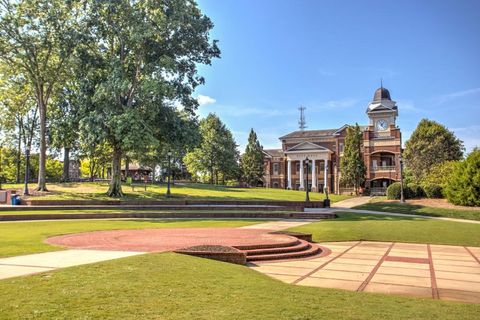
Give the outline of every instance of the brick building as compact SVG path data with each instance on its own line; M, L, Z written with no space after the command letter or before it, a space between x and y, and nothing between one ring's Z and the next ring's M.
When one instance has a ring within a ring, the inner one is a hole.
M308 185L315 192L324 192L325 188L331 193L351 192L352 189L341 187L339 164L342 157L347 124L339 128L318 130L301 130L289 133L279 138L282 144L282 149L265 149L264 167L265 171L263 181L264 187L303 190ZM370 123L361 127L363 134L363 156L367 169L365 186L372 193L383 194L390 183L400 180L401 131L395 124L398 113L396 102L391 100L389 91L382 87L375 91L374 97L367 107L366 113ZM307 175L305 162L308 157L310 164Z

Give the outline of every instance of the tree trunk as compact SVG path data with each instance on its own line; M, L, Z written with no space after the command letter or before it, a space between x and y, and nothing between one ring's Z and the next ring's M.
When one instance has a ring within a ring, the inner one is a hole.
M110 185L108 190L107 195L111 197L123 197L123 194L121 186L121 160L122 154L120 146L114 146L111 177Z
M46 106L43 100L43 97L40 96L40 99L38 99L40 115L40 145L39 164L38 181L38 185L36 189L38 191L48 191L46 184Z
M19 128L18 145L17 150L16 169L16 182L17 184L20 183L20 179L21 161L21 141L22 139L20 127Z
M63 167L62 182L68 182L70 179L69 174L70 160L69 158L70 148L66 147L64 149L64 160Z
M128 177L129 171L129 166L130 160L128 156L126 156L125 159L125 181Z

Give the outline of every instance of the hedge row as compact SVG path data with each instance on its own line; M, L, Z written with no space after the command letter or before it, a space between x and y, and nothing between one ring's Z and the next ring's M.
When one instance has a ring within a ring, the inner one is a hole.
M410 183L412 184L404 185L404 198L407 199L427 197L428 198L443 198L443 191L440 185L433 184L429 184L422 187L422 186L416 184ZM397 182L390 185L387 189L387 198L397 200L401 198L401 183Z

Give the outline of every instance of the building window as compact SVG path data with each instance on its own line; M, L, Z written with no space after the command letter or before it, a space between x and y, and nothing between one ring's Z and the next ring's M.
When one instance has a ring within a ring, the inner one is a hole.
M296 171L297 173L300 172L300 163L297 162L296 165Z
M279 172L279 165L278 163L274 163L273 166L273 172L274 174L278 174Z
M339 143L339 152L342 153L344 152L344 143Z

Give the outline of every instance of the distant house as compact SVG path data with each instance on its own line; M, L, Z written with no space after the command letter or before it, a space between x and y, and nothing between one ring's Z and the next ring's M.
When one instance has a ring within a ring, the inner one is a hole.
M152 179L152 173L153 171L151 167L138 164L138 163L129 163L128 174L126 174L126 168L124 164L121 168L121 172L122 180L126 180L127 177L131 177L133 181L151 181ZM110 166L107 170L107 176L110 180L111 174L111 168Z

